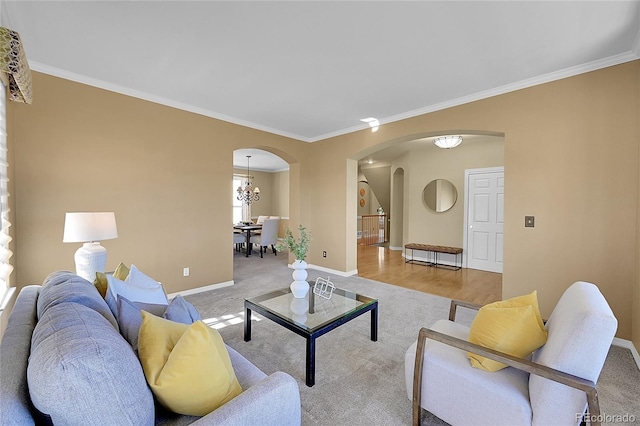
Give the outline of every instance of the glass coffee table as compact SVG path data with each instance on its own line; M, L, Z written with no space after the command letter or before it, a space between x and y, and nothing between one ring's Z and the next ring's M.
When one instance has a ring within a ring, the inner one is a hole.
M300 299L294 298L289 288L279 290L245 300L244 341L251 341L251 315L253 311L306 338L306 385L310 387L315 384L315 340L319 337L361 315L367 312L371 311L371 341L377 341L377 334L378 300L345 290L336 288L329 300L314 294L312 285L306 298Z

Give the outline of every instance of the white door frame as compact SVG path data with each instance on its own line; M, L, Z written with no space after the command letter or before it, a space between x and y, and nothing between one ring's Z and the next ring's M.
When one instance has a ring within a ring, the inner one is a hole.
M465 169L464 192L464 205L463 238L463 267L467 269L468 253L468 220L469 196L468 183L470 175L477 174L482 174L496 172L500 172L504 173L504 165L499 167L495 167L471 169Z

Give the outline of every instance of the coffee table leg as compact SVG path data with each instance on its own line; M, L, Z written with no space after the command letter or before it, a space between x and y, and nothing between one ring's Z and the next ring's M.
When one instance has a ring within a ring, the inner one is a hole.
M373 341L377 341L378 327L378 310L377 305L375 308L371 310L371 340Z
M311 336L307 338L306 359L306 385L310 387L314 386L315 382L315 337Z
M249 341L251 340L251 311L249 308L245 308L244 330L244 341L248 342Z

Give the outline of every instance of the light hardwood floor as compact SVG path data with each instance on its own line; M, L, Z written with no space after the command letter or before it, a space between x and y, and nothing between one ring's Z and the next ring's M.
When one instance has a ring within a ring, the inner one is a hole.
M370 245L358 245L358 276L453 299L461 300L484 305L502 299L502 274L463 268L457 271L444 268L432 267L422 264L406 263L402 255L403 251L392 251L387 248Z

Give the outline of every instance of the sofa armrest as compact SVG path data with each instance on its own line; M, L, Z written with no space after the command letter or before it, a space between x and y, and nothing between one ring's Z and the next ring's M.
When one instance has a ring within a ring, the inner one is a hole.
M283 372L276 372L254 385L218 409L194 422L193 425L223 425L258 424L268 426L299 426L301 422L301 409L299 389L297 382L293 377Z
M594 382L521 358L516 357L491 349L423 327L419 333L417 344L414 371L413 396L413 425L420 425L421 418L420 413L420 407L422 384L422 377L425 343L427 338L463 350L495 360L524 371L565 385L582 391L586 393L590 418L597 420L600 416L600 411L596 387ZM600 422L594 421L590 424L599 426Z

